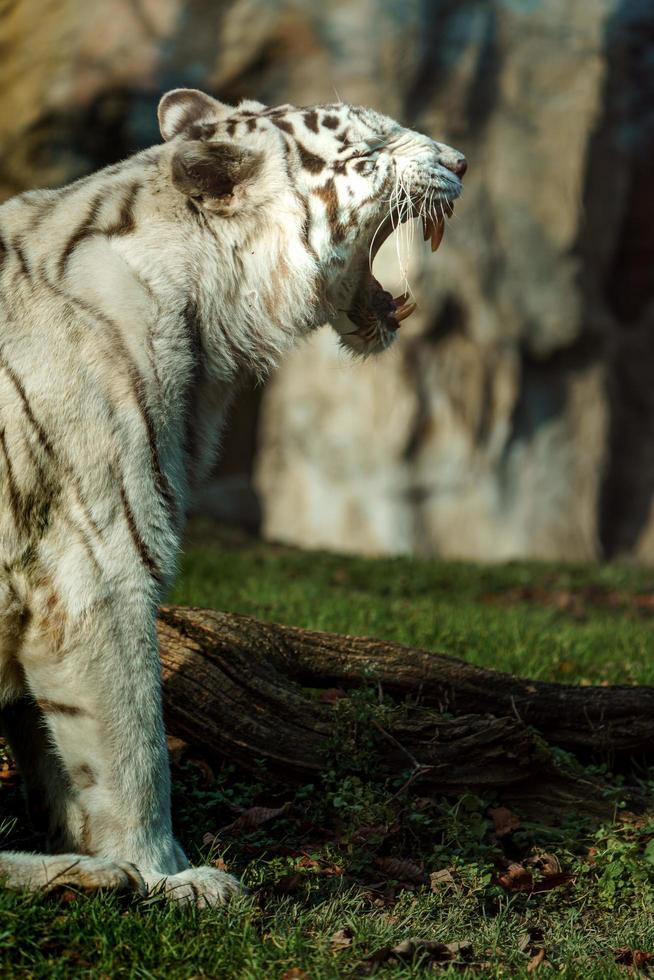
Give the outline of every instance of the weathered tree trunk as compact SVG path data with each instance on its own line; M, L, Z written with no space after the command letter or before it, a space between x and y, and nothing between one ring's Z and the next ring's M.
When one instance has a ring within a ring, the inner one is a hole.
M530 681L467 664L457 659L390 643L281 626L238 615L179 607L161 609L158 626L168 730L212 758L227 759L285 784L318 780L338 737L344 737L344 723L361 726L378 755L380 776L402 776L448 795L467 790L500 792L504 799L549 817L569 808L600 814L608 809L601 786L555 761L549 745L584 754L651 754L654 747L654 689L631 687L577 687ZM357 721L340 704L328 703L306 688L358 687L373 684L405 704L378 720L373 714Z

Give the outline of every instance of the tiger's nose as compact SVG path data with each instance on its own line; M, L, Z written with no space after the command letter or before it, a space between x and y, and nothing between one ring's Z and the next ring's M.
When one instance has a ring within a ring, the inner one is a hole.
M455 174L457 177L462 178L466 172L468 166L466 157L462 154L456 151L451 150L441 154L438 161L445 167Z

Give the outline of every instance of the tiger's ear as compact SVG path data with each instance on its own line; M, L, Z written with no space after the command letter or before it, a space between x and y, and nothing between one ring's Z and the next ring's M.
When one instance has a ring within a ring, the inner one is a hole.
M260 155L234 143L189 140L182 143L173 155L171 166L173 185L181 192L208 209L225 213L232 208L234 188L257 177L263 160Z
M175 89L164 94L159 103L158 110L158 117L161 134L164 140L168 141L179 135L189 137L189 130L193 127L204 124L219 122L231 113L231 107L198 90L192 89Z

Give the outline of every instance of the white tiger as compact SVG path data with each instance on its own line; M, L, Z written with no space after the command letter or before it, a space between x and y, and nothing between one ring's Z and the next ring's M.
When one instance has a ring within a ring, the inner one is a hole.
M203 906L222 901L241 887L233 877L211 867L191 868L171 829L169 776L154 625L158 601L173 572L185 511L195 484L209 470L228 404L245 370L266 373L299 339L331 320L346 346L363 355L385 349L414 304L386 293L370 272L376 249L400 221L422 215L425 234L436 248L466 167L463 155L368 109L339 104L301 109L244 101L235 110L194 89L165 94L158 111L164 143L60 190L27 192L0 207L0 702L4 726L26 783L31 815L49 839L49 854L1 853L0 876L8 887L41 889L63 884L148 890L158 886L173 898Z

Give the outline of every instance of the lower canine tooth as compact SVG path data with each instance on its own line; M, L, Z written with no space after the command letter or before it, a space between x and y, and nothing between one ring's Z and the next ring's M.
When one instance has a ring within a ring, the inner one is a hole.
M444 219L440 219L434 224L432 224L431 231L431 251L435 252L441 244L444 232Z
M417 304L414 302L410 302L396 310L394 314L394 318L399 322L405 319L412 314L417 307Z

